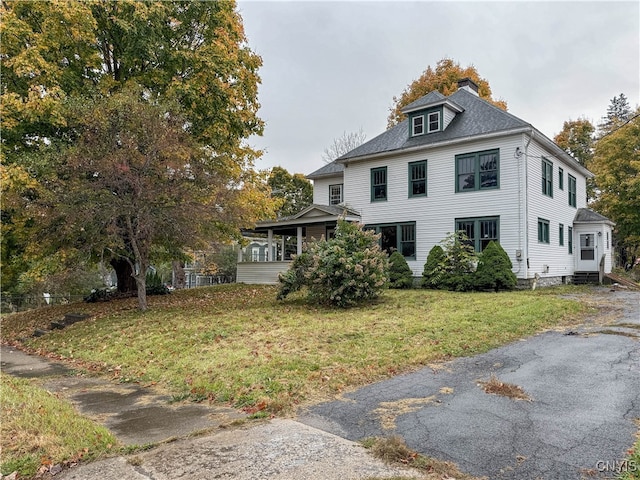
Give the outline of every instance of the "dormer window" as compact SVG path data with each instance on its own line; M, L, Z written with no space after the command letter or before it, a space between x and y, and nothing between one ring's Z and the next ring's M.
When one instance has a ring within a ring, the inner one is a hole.
M440 113L441 112L437 111L436 112L432 112L428 114L428 128L427 132L430 133L435 132L440 130Z
M416 136L421 135L424 133L424 115L420 115L412 117L412 136Z
M414 137L436 132L443 130L443 107L437 107L421 111L410 115L410 136Z

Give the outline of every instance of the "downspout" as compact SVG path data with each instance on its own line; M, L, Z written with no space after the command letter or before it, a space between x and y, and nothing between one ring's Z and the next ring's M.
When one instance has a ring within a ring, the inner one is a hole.
M525 217L524 227L525 233L525 251L523 255L525 262L526 260L525 273L525 279L528 279L529 265L529 221L528 182L528 148L535 135L535 131L532 127L530 131L530 136L528 139L524 148L524 161L525 183L524 187Z
M518 277L522 269L523 256L522 247L522 171L522 165L523 149L517 146L513 156L517 160L518 178L518 239L516 255L516 260L518 264L518 268L515 273Z

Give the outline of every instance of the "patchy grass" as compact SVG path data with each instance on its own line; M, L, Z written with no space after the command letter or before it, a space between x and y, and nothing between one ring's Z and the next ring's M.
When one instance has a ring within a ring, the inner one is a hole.
M30 477L38 473L48 472L52 467L72 464L101 456L115 448L117 444L116 440L107 429L79 416L72 406L46 391L33 385L30 381L0 374L0 395L2 399L1 412L0 443L2 455L1 474L6 475L18 470L21 476Z
M302 402L328 398L347 390L431 363L479 353L548 328L573 323L586 308L579 302L558 297L557 292L572 292L567 288L497 293L460 293L418 290L388 291L376 303L349 309L334 309L309 306L298 297L284 302L275 301L276 288L265 286L226 285L175 292L168 296L150 297L150 310L144 313L137 311L135 299L102 304L75 304L10 315L2 319L3 341L13 342L71 311L93 314L92 318L38 338L28 338L22 342L23 347L64 360L76 368L90 369L122 382L156 383L177 397L231 404L253 413L264 411L274 413L290 411Z
M629 449L627 458L621 463L621 471L619 477L620 480L640 480L640 429L637 434L637 439L633 447ZM640 428L640 418L635 420L636 425Z
M499 395L514 399L531 401L531 399L520 386L513 384L501 381L493 374L488 381L482 381L478 382L486 393Z
M408 448L403 438L397 435L386 438L377 437L365 439L361 443L368 449L370 449L373 455L378 458L389 464L409 466L418 470L423 476L420 477L430 480L446 480L450 479L465 480L473 480L477 478L461 472L454 463L437 460L422 455Z

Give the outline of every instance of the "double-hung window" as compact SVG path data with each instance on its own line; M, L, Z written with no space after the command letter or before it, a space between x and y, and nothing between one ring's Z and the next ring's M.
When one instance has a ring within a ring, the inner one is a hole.
M576 199L576 178L570 175L568 175L568 204L573 207L576 207L577 204Z
M408 196L411 197L427 196L427 160L414 162L408 164L409 172L409 189Z
M543 157L542 160L542 193L550 197L553 197L553 163Z
M558 170L558 187L560 190L564 190L564 173L563 168L559 167Z
M380 201L387 201L387 167L380 167L371 169L371 202Z
M460 192L493 189L499 188L499 150L495 150L485 151L459 155L455 156L456 166L456 192Z
M456 231L463 231L476 251L481 252L486 248L490 241L499 242L499 217L480 217L476 218L469 218L455 219L455 225Z
M427 123L427 132L430 133L435 132L440 130L440 111L436 111L434 112L428 113L427 118L428 122Z
M564 246L564 224L560 223L559 226L559 244L560 246Z
M550 237L549 230L550 224L549 220L538 218L538 242L548 244L550 243Z
M416 136L421 135L423 134L425 130L424 127L424 123L425 119L424 115L419 115L412 117L411 122L412 130L411 132L412 136Z
M415 222L404 222L406 223L375 225L369 225L365 228L373 230L380 235L380 248L390 254L397 250L406 258L411 259L415 259L416 251L416 226Z
M335 184L329 186L329 201L330 205L337 205L343 202L343 184Z
M569 226L568 229L568 252L569 254L573 254L573 228Z

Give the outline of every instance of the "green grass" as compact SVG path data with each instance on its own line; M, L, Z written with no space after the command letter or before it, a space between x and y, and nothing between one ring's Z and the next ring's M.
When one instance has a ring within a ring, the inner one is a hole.
M28 380L14 378L5 374L0 374L1 422L2 463L0 469L3 475L18 471L22 477L33 477L39 469L50 465L70 463L96 458L116 447L117 441L107 429L79 416L72 406L44 390L35 386Z
M623 464L623 470L618 478L621 480L640 480L640 429L637 435L637 439L634 445L629 450L626 460ZM636 425L640 428L640 419L636 419Z
M23 343L30 349L52 353L75 364L76 368L89 368L123 382L156 382L178 398L206 399L245 408L251 413L264 410L274 413L291 410L301 403L330 397L352 388L434 362L479 353L550 327L571 323L585 307L576 301L559 298L556 289L499 293L460 293L418 290L388 291L376 303L349 309L333 309L309 306L296 296L285 302L275 301L275 287L232 285L178 292L168 296L150 298L150 311L139 313L134 300L102 304L65 306L65 311L91 312L95 318ZM11 340L25 333L25 324L33 328L60 315L54 308L47 308L41 319L42 312L16 314L3 319L3 336Z

